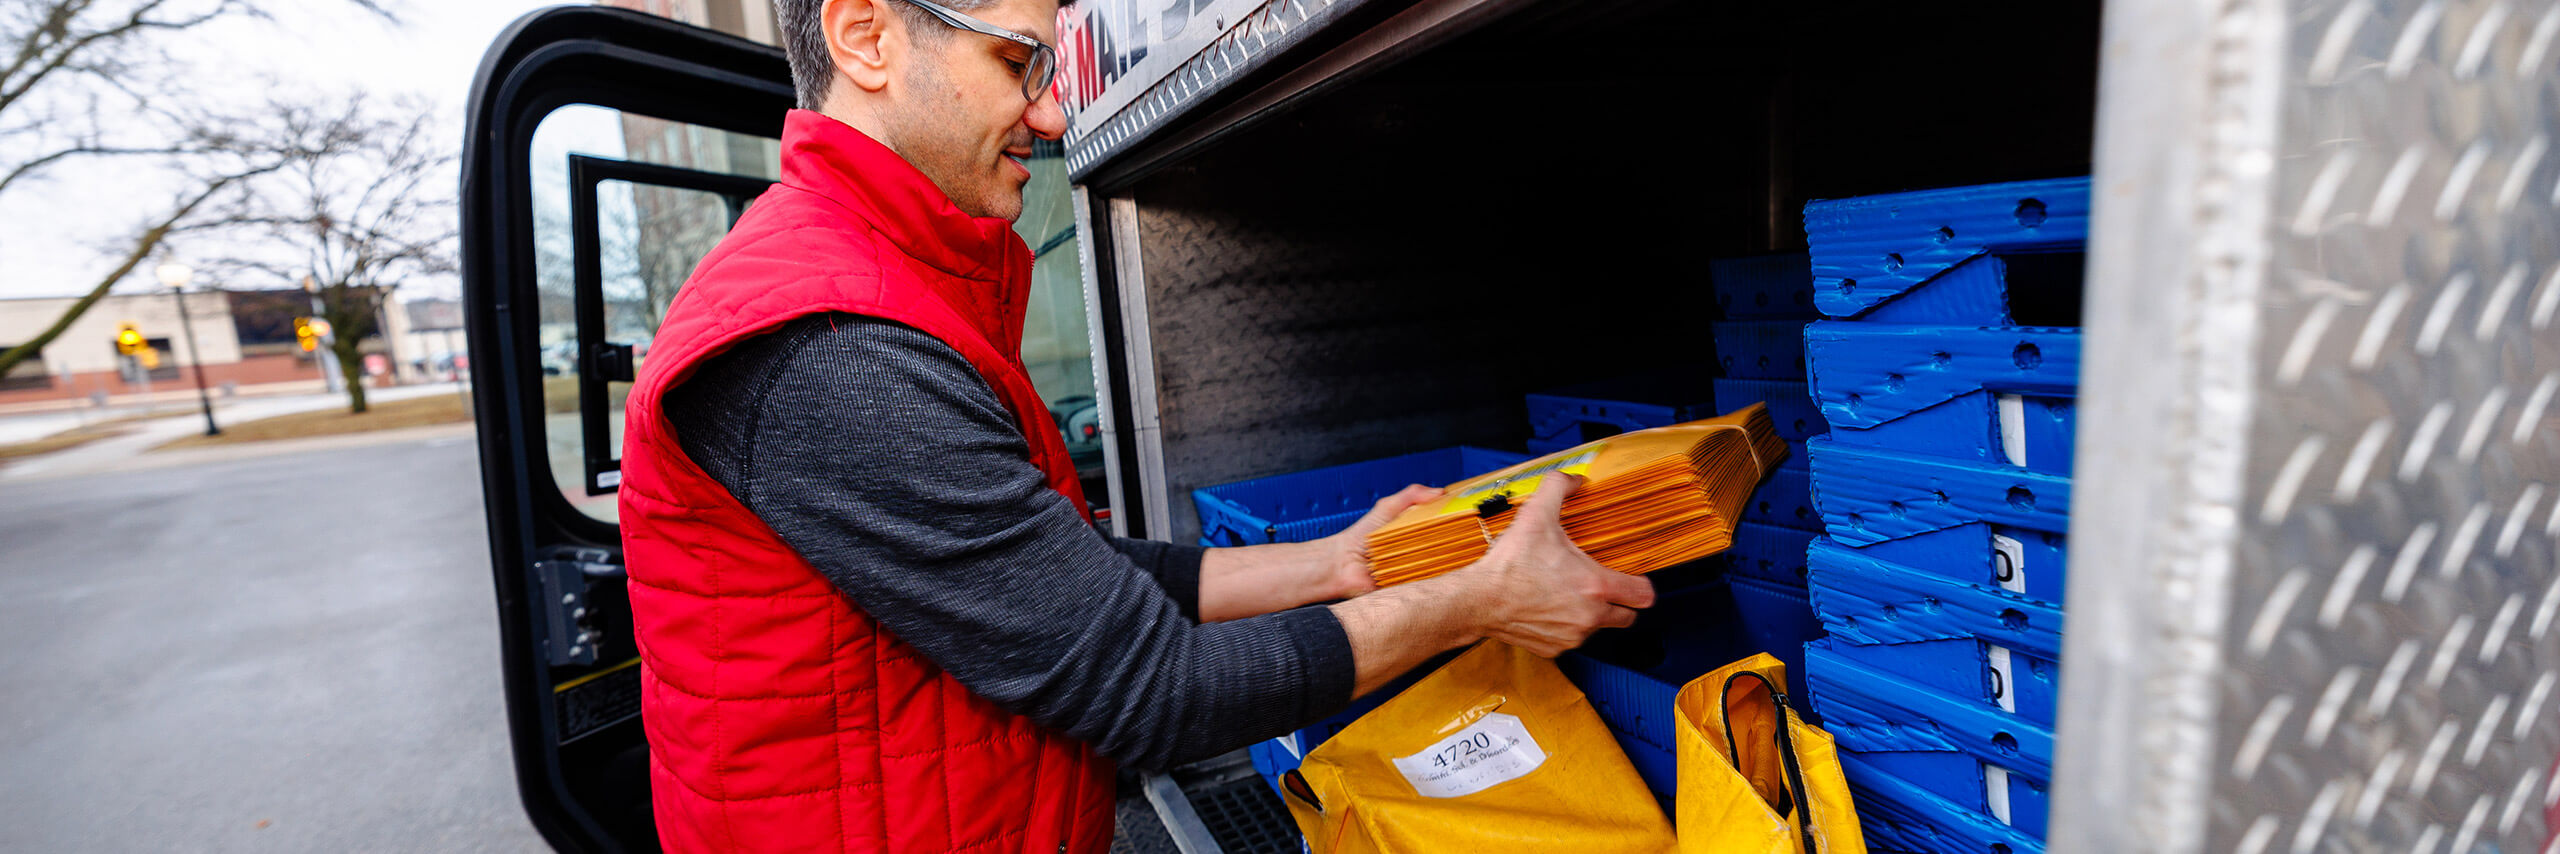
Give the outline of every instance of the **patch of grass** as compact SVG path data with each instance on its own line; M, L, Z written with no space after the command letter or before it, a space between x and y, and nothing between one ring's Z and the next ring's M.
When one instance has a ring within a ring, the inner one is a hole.
M580 412L580 402L576 376L571 375L545 377L542 383L545 411L552 414L567 414ZM632 387L630 383L607 383L608 411L620 411Z
M179 416L197 414L199 410L194 404L182 407L159 408L88 423L87 428L111 427L139 422Z
M82 426L30 441L11 444L0 444L0 460L32 456L65 450L95 441L125 434L128 430L123 423L136 419L120 419L115 422L106 422Z
M473 420L467 404L458 394L438 394L373 404L361 415L350 414L342 408L289 414L223 426L220 436L190 435L153 448L159 450L322 436L465 422Z

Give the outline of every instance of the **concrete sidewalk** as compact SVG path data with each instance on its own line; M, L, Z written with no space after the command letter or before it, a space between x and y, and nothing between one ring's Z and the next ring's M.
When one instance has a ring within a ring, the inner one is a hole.
M47 479L150 466L143 455L157 445L203 431L204 421L199 409L133 423L125 435L99 440L54 453L20 459L0 467L0 482ZM216 402L215 415L218 424L235 424L281 415L346 406L345 395L326 393ZM68 412L0 418L0 443L32 440L78 426L82 422ZM455 385L439 384L368 390L368 401L378 403L460 392Z

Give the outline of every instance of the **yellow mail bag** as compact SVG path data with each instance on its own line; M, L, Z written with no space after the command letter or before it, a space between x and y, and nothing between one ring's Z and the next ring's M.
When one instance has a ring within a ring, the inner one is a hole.
M1662 809L1581 692L1548 660L1499 642L1487 641L1465 653L1325 741L1282 779L1289 808L1315 854L1362 852L1508 851L1667 852L1676 842Z
M1866 847L1832 739L1824 730L1804 723L1785 703L1785 664L1763 652L1691 681L1674 696L1675 736L1679 777L1676 801L1680 852L1691 854L1864 854Z

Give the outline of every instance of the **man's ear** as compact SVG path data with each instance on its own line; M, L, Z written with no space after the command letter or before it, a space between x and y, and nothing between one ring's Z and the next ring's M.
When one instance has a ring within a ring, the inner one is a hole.
M825 0L821 12L821 26L839 79L863 91L878 92L887 86L891 78L890 68L898 60L905 46L903 30L896 15L887 5L895 0Z

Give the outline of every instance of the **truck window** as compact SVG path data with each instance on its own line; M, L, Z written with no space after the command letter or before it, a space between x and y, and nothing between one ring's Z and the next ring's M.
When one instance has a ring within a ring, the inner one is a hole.
M713 192L618 179L593 181L594 249L600 280L601 325L581 341L575 285L579 232L574 211L587 186L573 179L575 162L617 161L771 180L778 175L778 141L579 104L554 111L538 127L531 147L540 351L545 415L542 432L553 483L579 512L606 523L619 519L612 491L619 471L597 471L595 460L620 460L623 402L631 383L611 380L601 400L591 403L580 393L581 348L605 342L631 347L634 369L644 362L659 322L680 286L741 213L744 201ZM1026 315L1023 354L1030 378L1042 394L1072 456L1091 479L1102 471L1100 432L1077 240L1061 150L1053 143L1043 143L1030 163L1033 173L1016 230L1035 254L1034 284ZM606 407L600 438L585 426L588 405Z
M1028 375L1049 406L1071 456L1088 481L1101 476L1102 448L1078 242L1061 148L1053 142L1041 142L1029 164L1033 176L1025 188L1025 210L1014 227L1035 254L1033 285L1026 314L1023 355ZM1096 484L1086 490L1088 499L1100 507L1106 492Z
M540 352L545 415L542 430L553 481L582 513L608 523L618 519L611 489L592 490L579 382L580 348L600 341L581 341L577 323L575 194L588 190L573 186L571 163L577 157L674 167L694 171L772 179L778 175L779 147L775 140L583 105L552 111L537 128L531 148ZM634 369L646 359L649 345L670 301L699 259L726 233L741 205L717 193L608 178L593 184L596 260L601 276L602 329L590 331L595 338L631 347ZM619 459L623 402L629 382L606 382L603 459Z

